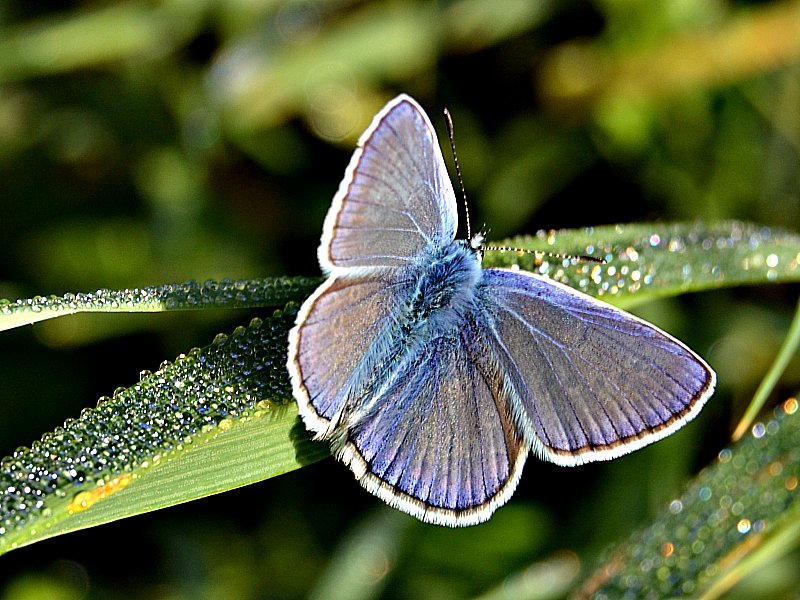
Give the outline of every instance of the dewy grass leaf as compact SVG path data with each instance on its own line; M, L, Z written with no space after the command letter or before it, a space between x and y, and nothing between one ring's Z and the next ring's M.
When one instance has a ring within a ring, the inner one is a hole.
M144 373L138 384L116 393L32 444L30 449L19 449L0 464L0 487L4 492L0 506L0 552L63 533L238 487L292 470L327 455L326 446L310 443L291 400L291 390L285 370L286 334L294 320L296 306L262 320L258 319L226 336L220 334L210 346L193 351L154 373Z
M656 298L703 290L747 284L794 281L800 280L800 235L749 223L728 221L710 225L700 223L644 224L624 224L591 228L582 230L540 231L536 235L513 238L496 244L542 252L594 257L605 260L606 264L577 260L570 260L539 254L524 254L512 252L488 252L483 266L514 266L547 276L620 307L629 307Z
M797 399L792 398L776 409L774 419L754 425L751 435L731 448L722 450L715 464L702 471L681 496L669 503L649 526L631 535L629 539L609 551L605 562L588 580L576 598L610 599L615 598L668 598L704 595L715 597L744 574L743 567L756 567L761 561L749 559L761 551L773 557L797 544L800 512L800 418Z
M297 277L263 278L262 279L209 281L200 284L195 281L122 290L99 290L89 293L66 294L62 296L41 296L13 301L0 299L0 331L70 314L92 312L157 312L175 310L222 308L245 308L271 306L281 306L292 300L301 301L322 282L319 278Z
M295 305L217 339L211 345L189 353L153 374L144 374L140 383L114 395L25 448L0 463L0 485L4 491L0 506L0 553L45 538L238 487L292 470L327 455L326 446L309 442L294 405L285 365L287 336L293 322ZM624 225L545 233L508 242L512 245L565 254L590 255L605 259L605 264L555 259L495 252L486 256L486 266L517 264L566 282L590 294L628 306L637 300L744 283L762 283L799 280L800 236L753 225L731 222L708 227L697 224ZM304 298L321 280L317 278L280 278L235 282L228 281L157 286L136 290L108 291L0 303L0 329L76 312L138 312L200 308L272 306Z

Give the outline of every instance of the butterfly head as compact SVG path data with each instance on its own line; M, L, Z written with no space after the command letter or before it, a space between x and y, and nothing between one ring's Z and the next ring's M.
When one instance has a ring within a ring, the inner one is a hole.
M483 248L485 237L483 232L477 232L470 240L470 247L474 250L479 251Z
M481 262L486 249L485 244L486 234L484 230L481 230L473 235L469 238L468 243L470 248L477 257L479 262Z

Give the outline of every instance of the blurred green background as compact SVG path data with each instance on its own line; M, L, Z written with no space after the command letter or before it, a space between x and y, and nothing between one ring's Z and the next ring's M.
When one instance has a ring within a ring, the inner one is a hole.
M569 0L347 1L198 0L58 2L7 0L0 5L0 299L208 278L317 274L316 251L323 219L360 132L384 103L402 90L416 96L443 134L443 106L454 115L458 152L475 225L488 224L491 239L537 230L636 221L745 219L800 232L800 2L724 2L720 0ZM388 508L357 486L348 470L328 460L245 489L25 547L0 559L0 598L361 598L458 598L491 593L525 580L533 597L552 597L591 568L598 552L644 522L721 449L783 338L798 292L796 285L722 291L652 303L636 311L692 345L719 372L719 390L697 421L667 440L611 463L564 469L530 459L515 498L488 523L466 531L425 526ZM5 333L0 348L0 455L27 444L157 364L246 322L257 313L212 311L188 314L73 317ZM783 597L800 586L800 556L794 553L733 593L737 597ZM798 389L800 362L792 363L775 401Z

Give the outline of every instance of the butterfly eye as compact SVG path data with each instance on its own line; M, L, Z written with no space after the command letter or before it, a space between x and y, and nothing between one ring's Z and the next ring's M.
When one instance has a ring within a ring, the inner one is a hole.
M470 247L474 250L480 250L483 246L485 240L484 238L484 234L479 232L474 235L470 240Z

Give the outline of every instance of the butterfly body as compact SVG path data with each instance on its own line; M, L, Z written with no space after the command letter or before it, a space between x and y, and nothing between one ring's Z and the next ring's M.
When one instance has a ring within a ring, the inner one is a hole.
M328 279L302 306L289 339L288 367L301 418L317 439L329 441L336 457L350 467L362 486L391 504L427 522L455 526L483 522L512 495L529 453L564 466L614 458L668 435L696 415L714 388L715 373L685 345L648 323L544 277L525 272L481 268L482 237L457 241L456 201L433 128L421 107L403 94L388 104L362 136L326 220L318 256Z
M405 326L409 333L420 331L426 338L431 335L437 337L443 333L456 327L463 314L473 308L475 295L482 278L482 271L476 252L462 240L457 240L443 248L432 251L420 265L414 267L411 276L414 282L414 290L402 314Z

